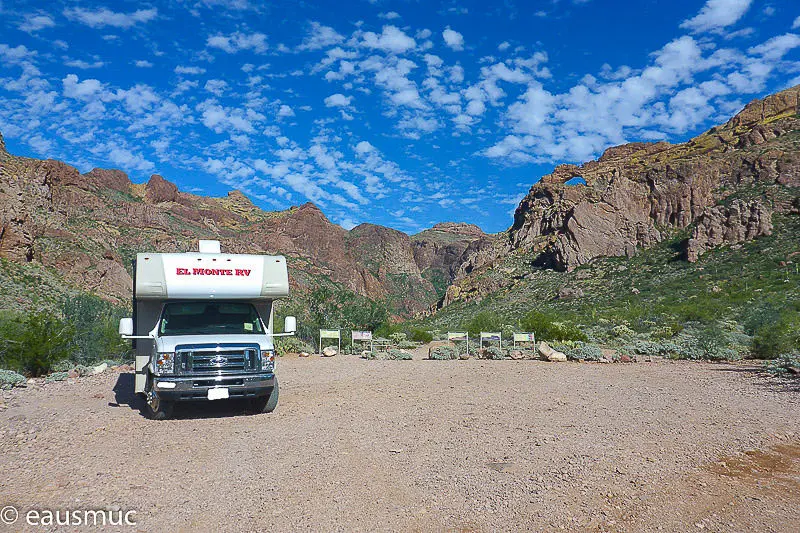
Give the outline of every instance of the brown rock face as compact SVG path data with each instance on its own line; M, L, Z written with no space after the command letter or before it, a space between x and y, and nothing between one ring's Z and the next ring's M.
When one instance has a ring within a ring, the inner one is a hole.
M146 185L145 199L150 203L176 202L178 196L178 189L176 185L167 181L161 175L153 174Z
M655 143L633 143L610 148L597 160L578 165L560 165L533 186L517 208L511 229L493 240L478 240L469 245L459 263L458 272L439 306L462 300L473 300L511 285L513 280L490 272L506 255L518 253L535 256L534 265L569 271L598 257L632 255L640 248L652 246L680 229L699 224L689 256L696 257L709 247L726 242L741 242L771 232L771 213L800 213L800 149L797 141L800 125L798 102L800 90L798 86L750 104L726 124L715 128L683 144ZM725 201L733 193L742 198L761 198L760 203L731 203L732 211L713 207ZM564 182L580 176L587 184L568 186Z
M516 210L514 223L509 232L509 249L542 247L540 262L558 269L570 270L597 257L631 255L640 247L650 246L662 240L664 229L683 228L695 222L707 208L722 200L733 190L755 184L797 187L800 182L800 155L794 145L780 141L786 133L800 129L800 121L796 116L800 87L795 87L750 104L728 123L682 145L637 143L608 149L600 159L580 166L561 165L535 185ZM564 182L580 175L588 185L566 186Z
M464 255L470 245L486 237L482 230L475 225L459 223L440 223L416 235L411 238L414 259L423 277L430 281L435 287L438 295L442 296L446 287L458 276Z
M724 244L732 244L744 242L772 233L772 211L757 200L747 202L737 199L732 202L730 206L715 206L709 209L700 216L693 231L691 239L688 240L686 253L688 261L695 262L706 251L714 247Z
M0 256L19 263L35 261L56 269L74 286L97 293L113 301L124 302L130 298L131 279L127 269L134 254L141 251L173 252L195 250L197 238L221 239L224 250L236 253L277 253L289 256L293 289L301 293L322 281L335 283L345 289L376 300L386 301L394 314L409 315L426 309L438 298L431 282L421 276L409 237L402 233L378 226L363 225L350 232L330 222L318 208L310 203L281 212L263 212L238 190L222 198L208 198L179 192L176 186L155 174L145 185L133 184L121 171L97 169L82 175L73 167L57 161L41 161L12 156L0 150ZM474 233L475 227L463 230Z

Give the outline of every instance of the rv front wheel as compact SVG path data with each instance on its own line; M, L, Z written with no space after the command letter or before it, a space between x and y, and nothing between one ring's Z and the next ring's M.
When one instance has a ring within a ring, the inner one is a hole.
M270 413L274 411L277 406L279 395L279 387L277 377L275 380L275 384L270 394L252 400L252 406L256 412L265 413Z
M146 408L148 417L153 420L164 420L170 418L172 414L174 406L174 402L164 400L159 397L158 393L151 389L146 394Z

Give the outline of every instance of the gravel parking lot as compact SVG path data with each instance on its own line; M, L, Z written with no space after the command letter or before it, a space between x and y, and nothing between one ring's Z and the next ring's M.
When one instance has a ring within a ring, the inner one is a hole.
M800 520L800 396L796 385L765 376L749 365L690 363L587 364L528 361L364 361L348 355L329 358L283 358L278 365L282 396L275 414L253 415L244 403L217 402L178 406L175 419L156 423L143 417L132 393L133 374L112 373L4 392L0 420L0 506L13 505L23 513L30 509L135 509L137 526L116 528L123 531L401 530L406 531L586 530L595 531L794 531ZM22 518L7 530L24 530Z

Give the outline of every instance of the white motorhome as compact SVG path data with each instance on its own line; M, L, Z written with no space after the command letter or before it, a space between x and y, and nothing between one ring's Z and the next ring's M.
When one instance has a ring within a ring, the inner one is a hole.
M119 332L123 337L133 339L135 351L135 392L145 396L148 415L154 419L168 419L176 401L248 398L258 412L272 412L277 405L279 390L275 369L274 336L295 334L296 324L295 317L286 317L284 333L273 334L274 301L289 295L288 271L285 256L221 254L219 241L201 241L198 253L137 253L134 269L133 317L120 320Z

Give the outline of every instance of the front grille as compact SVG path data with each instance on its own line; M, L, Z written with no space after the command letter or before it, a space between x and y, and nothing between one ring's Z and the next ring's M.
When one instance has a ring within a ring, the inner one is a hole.
M228 344L223 345L189 345L176 347L176 356L179 374L207 374L216 375L260 371L259 345Z

